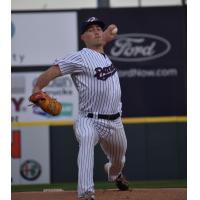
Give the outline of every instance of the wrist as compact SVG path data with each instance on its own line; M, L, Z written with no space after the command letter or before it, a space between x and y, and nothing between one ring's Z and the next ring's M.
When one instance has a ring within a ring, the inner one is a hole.
M35 87L34 89L33 87L32 93L35 93L41 91L41 89L37 87Z

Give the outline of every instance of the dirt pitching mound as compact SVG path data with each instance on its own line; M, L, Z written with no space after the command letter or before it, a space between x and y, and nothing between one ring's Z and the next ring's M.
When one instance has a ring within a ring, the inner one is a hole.
M96 200L186 200L187 198L187 189L185 188L169 188L165 189L130 189L129 191L107 190L96 190ZM47 192L22 192L12 193L11 196L11 200L77 200L77 193L74 191L57 191L51 190Z

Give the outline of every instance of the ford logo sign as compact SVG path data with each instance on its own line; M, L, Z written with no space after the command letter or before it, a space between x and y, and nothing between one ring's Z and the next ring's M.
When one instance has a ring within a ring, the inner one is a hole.
M171 45L169 41L162 37L150 34L136 33L132 33L130 34L124 34L118 35L116 40L115 40L113 45L108 53L111 59L114 60L124 62L139 62L151 60L156 59L165 55L170 51L171 47Z

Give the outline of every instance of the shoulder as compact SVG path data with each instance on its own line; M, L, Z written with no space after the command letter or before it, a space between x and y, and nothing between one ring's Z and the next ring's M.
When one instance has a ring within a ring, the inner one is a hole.
M55 62L62 61L66 61L64 62L69 61L74 61L82 59L81 58L80 51L76 52L70 53L62 57L56 59Z
M74 52L69 54L64 58L68 59L71 59L81 57L80 52L81 51L76 51L78 52Z

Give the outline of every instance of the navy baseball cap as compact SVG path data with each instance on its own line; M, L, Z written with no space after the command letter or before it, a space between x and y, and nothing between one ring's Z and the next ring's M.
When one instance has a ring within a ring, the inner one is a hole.
M104 22L95 17L91 17L86 20L82 22L81 27L81 34L82 34L87 30L90 25L96 24L102 28L103 31L105 27L105 26Z

